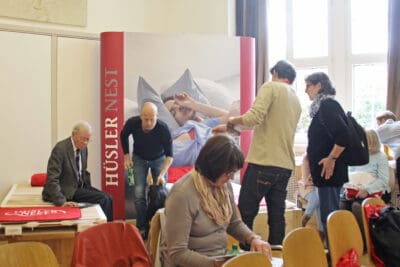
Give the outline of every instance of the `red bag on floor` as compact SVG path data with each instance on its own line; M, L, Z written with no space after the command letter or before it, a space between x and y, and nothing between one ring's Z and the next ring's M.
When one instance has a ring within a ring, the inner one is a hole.
M345 255L343 255L339 262L336 265L336 267L360 267L360 265L358 263L358 259L359 257L356 250L353 247L352 249L348 251Z
M367 219L368 231L370 231L370 222L369 224L370 218L377 218L381 215L379 215L379 211L385 207L387 205L373 205L367 204L364 209L366 218ZM370 238L370 243L371 255L375 263L376 267L385 267L385 265L383 262L376 253L374 245L372 241L372 238Z

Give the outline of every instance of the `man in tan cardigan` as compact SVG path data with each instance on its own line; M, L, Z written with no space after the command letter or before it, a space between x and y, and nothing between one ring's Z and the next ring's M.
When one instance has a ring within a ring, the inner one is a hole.
M254 134L247 158L248 166L244 175L239 198L239 207L243 220L252 230L254 219L258 212L261 199L265 197L268 210L269 238L268 242L273 245L282 243L285 233L285 222L284 213L285 209L286 189L291 173L295 166L293 147L295 131L301 112L300 102L294 90L291 86L296 76L296 72L292 64L286 61L279 61L270 71L272 75L272 81L265 83L259 90L253 106L242 116L230 118L227 125L222 125L215 128L213 132L222 132L237 129L238 125L254 128Z

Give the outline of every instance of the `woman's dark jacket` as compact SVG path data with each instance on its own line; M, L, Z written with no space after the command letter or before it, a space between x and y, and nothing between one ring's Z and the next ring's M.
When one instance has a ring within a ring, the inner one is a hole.
M310 169L314 184L318 187L329 186L341 187L344 183L348 181L348 166L343 161L342 153L340 157L336 160L334 170L333 176L327 180L321 176L322 166L318 164L320 160L328 156L333 148L334 144L345 147L348 146L349 140L349 135L346 120L346 116L343 109L338 102L332 99L324 99L321 103L318 111L312 120L308 130L308 144L307 153L310 165Z

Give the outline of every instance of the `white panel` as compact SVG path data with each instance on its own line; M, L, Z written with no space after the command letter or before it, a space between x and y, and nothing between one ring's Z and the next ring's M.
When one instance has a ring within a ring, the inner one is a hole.
M0 118L2 126L0 133L1 146L0 161L0 198L2 199L10 188L12 184L28 180L34 172L46 172L47 161L51 148L51 56L50 51L51 41L49 36L7 32L0 32L0 71L1 75L0 84L1 106Z
M159 26L164 27L164 32L177 33L197 33L220 34L227 34L229 30L230 16L228 7L230 0L204 0L200 1L196 0L171 0L166 4L164 12L166 17L165 21L159 22ZM166 1L158 0L164 2Z
M100 128L100 95L99 52L100 46L99 41L65 38L58 38L58 55L57 78L57 127L58 141L71 135L72 128L75 123L80 120L86 120L92 125L94 132L92 136L92 140L88 147L89 153L88 169L92 175L92 184L99 188L101 184L100 171L100 143L101 139Z
M120 0L116 1L104 0L87 0L87 25L83 27L70 26L43 22L38 22L4 17L0 17L0 24L7 24L65 31L95 33L95 34L106 31L147 32L199 33L220 34L227 34L234 35L235 17L234 0L171 0L167 1L163 0ZM67 2L66 0L59 1Z
M86 25L87 8L87 0L73 0L65 1L61 0L43 1L10 0L2 0L0 3L0 15L13 18L19 18L36 21L65 24L69 25L84 26Z

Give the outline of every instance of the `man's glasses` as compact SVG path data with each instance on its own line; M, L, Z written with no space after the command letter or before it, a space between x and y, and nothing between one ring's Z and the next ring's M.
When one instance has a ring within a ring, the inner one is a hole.
M90 138L82 136L78 136L79 140L82 142L88 143L92 140Z

